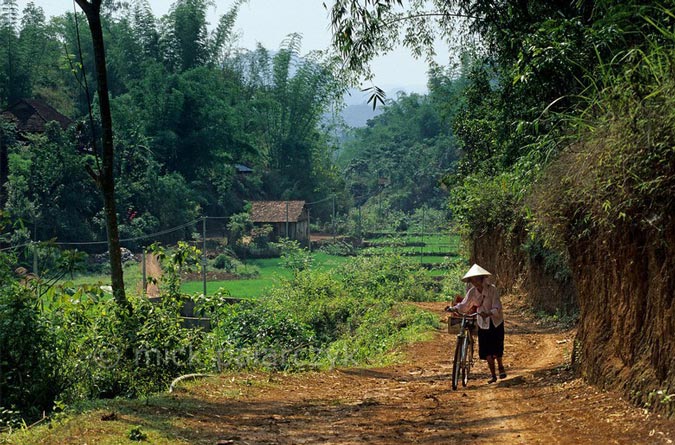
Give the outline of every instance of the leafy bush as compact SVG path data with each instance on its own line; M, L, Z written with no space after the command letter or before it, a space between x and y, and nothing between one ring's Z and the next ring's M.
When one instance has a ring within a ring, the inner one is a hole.
M338 272L342 276L345 283L354 295L366 295L378 298L386 296L397 301L428 301L434 298L431 291L433 287L431 280L428 274L410 259L394 254L372 257L357 257L348 263L343 264Z
M10 424L18 418L36 419L42 411L51 409L54 400L61 388L58 371L53 362L54 341L46 321L40 314L28 289L14 282L4 283L0 288L0 406L3 412L0 421Z
M228 272L232 272L236 270L237 266L241 264L238 260L231 255L226 253L222 253L215 258L213 263L213 267L224 270Z
M253 227L250 232L253 244L260 249L266 249L270 241L270 238L273 231L273 227L269 225L264 225L261 227Z
M373 259L355 258L357 273L344 269L334 272L298 271L291 278L282 280L270 291L269 295L254 302L247 302L224 308L216 318L218 322L212 336L207 340L208 356L217 357L217 367L288 369L341 366L381 362L390 348L416 337L435 323L435 317L400 302L411 296L421 299L432 297L431 293L420 289L420 271L400 257L391 256L381 263Z
M321 246L320 249L321 251L334 256L351 256L355 255L355 248L351 243L339 240L335 240L337 241L327 243Z
M391 348L417 336L434 324L434 317L399 302L404 299L430 297L430 292L420 291L421 271L403 258L391 256L383 259L355 258L354 269L347 268L333 273L299 269L289 279L281 280L263 299L231 305L225 302L226 292L196 299L196 313L211 318L213 329L210 333L182 327L179 312L183 296L169 293L158 303L131 297L133 311L120 310L113 299L96 286L76 287L69 283L47 288L38 305L31 288L18 286L9 268L13 261L5 261L0 269L3 291L0 301L0 345L2 349L2 400L0 418L6 423L17 422L18 417L33 417L57 403L62 406L81 400L122 396L133 397L164 389L175 376L192 372L231 369L257 369L290 370L382 362ZM165 254L177 268L191 257L192 250L180 248Z
M331 366L355 365L360 363L379 364L386 359L386 354L395 348L407 342L420 339L421 335L437 324L437 317L433 314L422 311L412 306L401 304L394 304L390 301L371 306L363 315L361 322L350 335L344 335L329 345L326 351L324 360Z
M244 302L224 309L220 316L220 321L214 330L208 346L212 352L209 356L217 361L216 365L218 369L229 368L239 369L260 368L278 370L291 368L300 360L306 359L314 342L314 335L310 327L303 323L288 309L269 303Z
M193 360L193 354L200 346L203 336L202 331L182 328L177 305L168 298L156 305L144 299L134 300L134 309L132 315L119 310L112 299L99 297L91 288L89 293L79 290L69 298L60 297L60 304L52 307L51 323L55 330L58 340L58 360L65 389L61 396L67 402L84 399L121 396L131 397L165 389L170 381L178 375L194 370L197 365Z
M281 253L281 262L282 266L297 273L298 272L308 269L311 265L313 258L310 252L306 249L302 248L297 240L281 239L278 243L274 243Z

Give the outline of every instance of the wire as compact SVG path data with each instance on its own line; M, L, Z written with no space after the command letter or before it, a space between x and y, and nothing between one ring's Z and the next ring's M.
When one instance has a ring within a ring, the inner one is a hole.
M167 229L153 233L136 237L120 239L120 243L138 241L169 234L193 225L201 221L212 220L226 220L230 217L218 217L204 216L183 224ZM107 245L108 241L69 242L57 242L59 241L51 243L60 246L84 246ZM0 249L0 252L18 249L47 241L38 241L40 240L13 246L7 247ZM334 195L333 195L325 199L305 204L308 205L320 203L333 199Z
M142 236L120 239L120 243L127 242L137 241L164 235L178 231L195 224L199 221L216 217L203 217L188 222L178 226ZM87 242L54 242L51 244L62 246L80 246L103 245L107 245L109 241L91 241ZM31 241L33 242L25 243L20 245L7 247L0 249L0 252L10 250L15 250L21 248L30 246L45 241Z
M0 252L17 249L29 246L33 244L33 242L29 243L27 243L16 246L12 246L0 249Z
M321 200L316 201L312 202L305 203L305 205L312 205L328 201L335 198L335 195L330 195L330 196Z

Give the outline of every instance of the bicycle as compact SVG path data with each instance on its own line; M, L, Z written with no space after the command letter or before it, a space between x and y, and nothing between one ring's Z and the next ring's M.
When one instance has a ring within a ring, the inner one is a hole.
M459 331L457 335L457 342L454 356L452 374L452 389L456 391L461 375L462 386L467 387L470 370L473 363L474 339L473 340L472 330L475 326L477 313L471 314L461 314L461 319ZM452 319L452 316L447 320L450 327Z

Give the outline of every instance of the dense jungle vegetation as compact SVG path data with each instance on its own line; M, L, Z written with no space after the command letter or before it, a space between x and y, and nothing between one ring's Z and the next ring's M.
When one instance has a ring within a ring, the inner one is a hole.
M203 214L227 216L241 212L247 199L323 200L334 195L345 218L344 231L353 230L356 208L399 215L388 219L392 229L405 229L422 207L439 209L464 235L474 259L495 272L502 287L525 291L532 305L552 312L580 314L574 361L577 371L594 383L622 388L632 400L672 415L674 401L656 396L675 392L674 226L673 221L675 11L671 5L642 1L500 1L465 0L421 2L337 0L331 7L337 59L316 54L302 56L299 36L290 36L278 50L237 51L231 32L239 3L210 32L205 23L206 0L178 0L167 15L156 19L143 1L130 8L103 8L116 145L117 200L123 237L139 236L184 224ZM1 417L10 425L62 404L86 398L138 395L163 388L170 379L184 372L221 370L223 366L281 369L339 365L372 358L434 323L426 315L398 307L398 300L433 298L430 284L403 258L358 259L334 274L299 269L260 303L224 307L217 298L199 302L199 309L213 318L216 327L209 335L175 325L181 295L171 293L160 307L131 295L131 311L121 310L98 289L29 287L13 271L24 254L1 252ZM3 247L33 238L91 240L105 237L102 201L86 169L97 162L88 142L101 133L95 112L90 119L87 91L93 91L92 50L73 13L47 20L36 6L19 12L14 1L2 1L0 104L4 107L25 96L43 99L77 122L65 133L54 126L42 135L24 138L3 123L1 138L8 165L3 182ZM460 64L430 68L428 96L406 95L386 100L375 90L374 102L384 102L384 113L342 139L334 138L336 122L324 116L354 74L368 74L368 62L400 40L421 55L438 34L461 53ZM253 167L252 175L237 176L235 163ZM178 265L190 255L178 249L170 259ZM70 268L74 257L65 256L54 262ZM336 67L347 66L352 74L340 79ZM156 352L173 351L169 361L157 359Z

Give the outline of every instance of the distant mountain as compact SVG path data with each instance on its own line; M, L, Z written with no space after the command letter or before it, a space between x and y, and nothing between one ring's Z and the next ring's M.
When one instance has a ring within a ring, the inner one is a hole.
M351 127L361 127L365 126L368 120L382 113L382 107L379 103L374 111L372 105L367 103L371 93L351 88L344 98L346 106L342 113L342 117L347 125ZM399 93L412 94L410 93L426 94L426 87L418 86L382 86L381 88L385 90L387 99L395 100Z
M341 114L344 121L349 127L361 127L366 126L368 120L382 113L384 111L378 106L374 111L370 104L360 104L356 105L348 105L343 109Z

